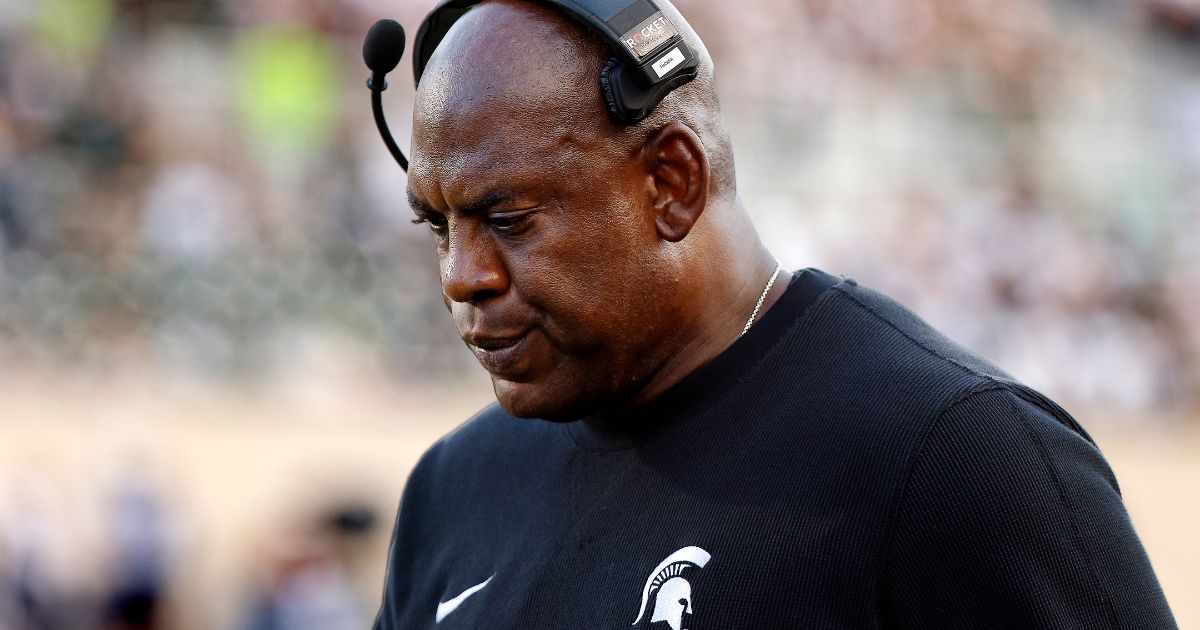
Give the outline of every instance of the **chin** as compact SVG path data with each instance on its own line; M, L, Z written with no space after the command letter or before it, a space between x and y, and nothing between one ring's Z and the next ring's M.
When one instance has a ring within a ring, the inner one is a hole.
M584 403L579 395L569 388L548 383L514 382L501 379L493 375L492 379L494 391L498 402L505 411L514 417L528 419L539 419L554 422L569 422L578 420L589 415L590 406Z

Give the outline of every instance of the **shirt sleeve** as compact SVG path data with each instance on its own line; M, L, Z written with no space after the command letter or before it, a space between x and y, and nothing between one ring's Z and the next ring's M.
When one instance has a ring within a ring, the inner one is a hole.
M1124 507L1116 479L1097 448L1086 435L1007 389L992 389L973 394L948 408L933 424L913 459L895 515L895 525L887 551L882 592L886 627L912 629L966 628L1079 629L1177 629L1155 574Z

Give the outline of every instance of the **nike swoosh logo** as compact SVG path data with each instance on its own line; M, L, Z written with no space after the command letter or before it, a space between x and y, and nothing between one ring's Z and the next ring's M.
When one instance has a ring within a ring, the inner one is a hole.
M456 597L448 601L439 604L436 611L435 623L440 624L444 618L453 612L463 604L468 598L487 587L495 576L495 574L483 582L468 589Z

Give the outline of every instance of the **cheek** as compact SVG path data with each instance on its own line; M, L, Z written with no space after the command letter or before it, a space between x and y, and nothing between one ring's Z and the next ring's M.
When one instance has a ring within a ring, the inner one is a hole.
M512 274L515 285L525 298L542 312L550 339L566 346L606 347L609 351L636 340L636 334L654 303L652 287L656 286L655 242L647 242L637 217L613 208L598 212L579 212L570 214L547 230L536 246L522 256Z

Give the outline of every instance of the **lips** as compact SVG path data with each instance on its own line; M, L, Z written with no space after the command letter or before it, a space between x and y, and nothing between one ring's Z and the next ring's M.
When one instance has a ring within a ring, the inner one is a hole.
M498 376L512 375L518 373L523 367L529 344L529 332L518 335L508 336L469 335L464 339L481 364L488 372Z

